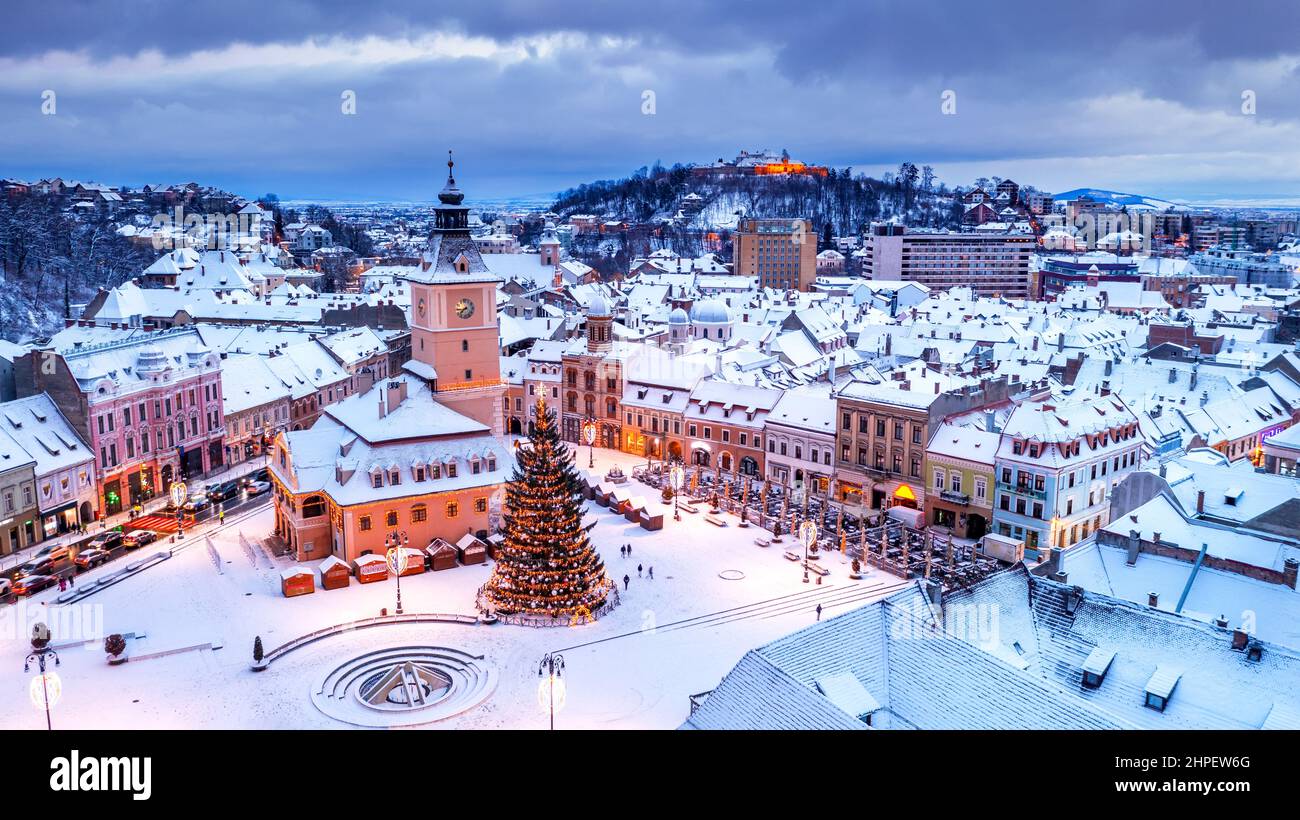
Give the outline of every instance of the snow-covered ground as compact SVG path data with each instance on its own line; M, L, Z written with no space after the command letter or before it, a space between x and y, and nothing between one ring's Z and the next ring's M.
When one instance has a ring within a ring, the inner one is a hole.
M279 571L291 564L259 553L254 567L237 536L263 537L273 524L269 507L231 521L211 535L220 560L220 574L200 534L171 559L70 606L53 606L51 591L0 612L0 711L2 726L41 729L45 719L27 694L34 671L22 672L31 622L49 621L57 644L73 636L78 626L95 639L87 646L60 649L63 695L53 711L53 725L83 728L344 728L312 706L309 689L322 672L365 651L409 644L449 646L482 656L500 675L495 692L482 704L431 728L546 728L548 715L538 704L538 664L545 652L563 652L567 698L556 728L676 728L689 715L689 695L711 689L748 649L813 622L818 602L829 617L898 589L899 579L874 571L858 582L848 578L848 559L833 553L820 559L832 572L821 584L803 583L799 564L785 559L782 546L756 547L757 526L716 528L697 513L652 534L595 504L587 505L599 522L591 534L620 590L622 605L597 623L575 628L534 629L507 625L391 625L339 634L292 652L259 673L249 670L254 636L261 636L266 651L313 630L393 610L396 582L362 585L287 599L279 592ZM491 572L489 564L403 578L402 593L405 612L474 613L474 593ZM144 639L128 640L128 655L136 656L210 643L224 646L107 665L101 636L115 632L145 634ZM619 463L628 474L639 460L626 454L596 450L597 471ZM638 576L637 565L654 568L654 581ZM719 577L727 569L744 574L738 581ZM632 557L621 558L618 547L631 543ZM588 453L584 447L577 463L585 468ZM621 590L624 573L631 578L627 592Z

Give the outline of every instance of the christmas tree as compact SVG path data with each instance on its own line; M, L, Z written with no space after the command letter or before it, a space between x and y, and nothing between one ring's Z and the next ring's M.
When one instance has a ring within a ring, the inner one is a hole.
M556 414L540 398L537 404L537 422L527 444L518 448L516 468L506 488L501 545L491 577L480 591L478 606L485 611L582 622L599 616L606 605L617 601L617 593L588 537L589 527L582 524L582 497L580 479L571 453L559 437Z

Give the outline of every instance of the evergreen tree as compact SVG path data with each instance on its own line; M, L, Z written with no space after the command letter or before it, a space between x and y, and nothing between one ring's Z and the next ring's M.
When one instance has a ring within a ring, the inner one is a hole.
M480 591L479 606L485 610L580 621L598 615L601 608L616 597L613 583L608 579L603 561L594 549L582 520L582 498L580 480L572 452L561 442L555 413L540 398L537 403L537 423L527 445L518 448L517 466L506 488L503 522L503 541L490 579Z

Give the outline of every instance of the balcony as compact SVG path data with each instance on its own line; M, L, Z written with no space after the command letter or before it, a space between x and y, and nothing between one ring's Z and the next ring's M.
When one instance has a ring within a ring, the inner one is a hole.
M1045 501L1047 496L1046 490L1035 490L1031 486L1027 485L1014 484L998 481L997 488L1005 492Z
M950 490L942 490L939 494L941 500L964 506L970 504L970 498L969 494Z

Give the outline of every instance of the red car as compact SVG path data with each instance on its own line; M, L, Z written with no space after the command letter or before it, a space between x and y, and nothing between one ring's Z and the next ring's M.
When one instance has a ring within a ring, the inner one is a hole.
M58 582L55 576L37 574L22 576L14 581L13 590L14 594L24 596L31 595L52 586Z

